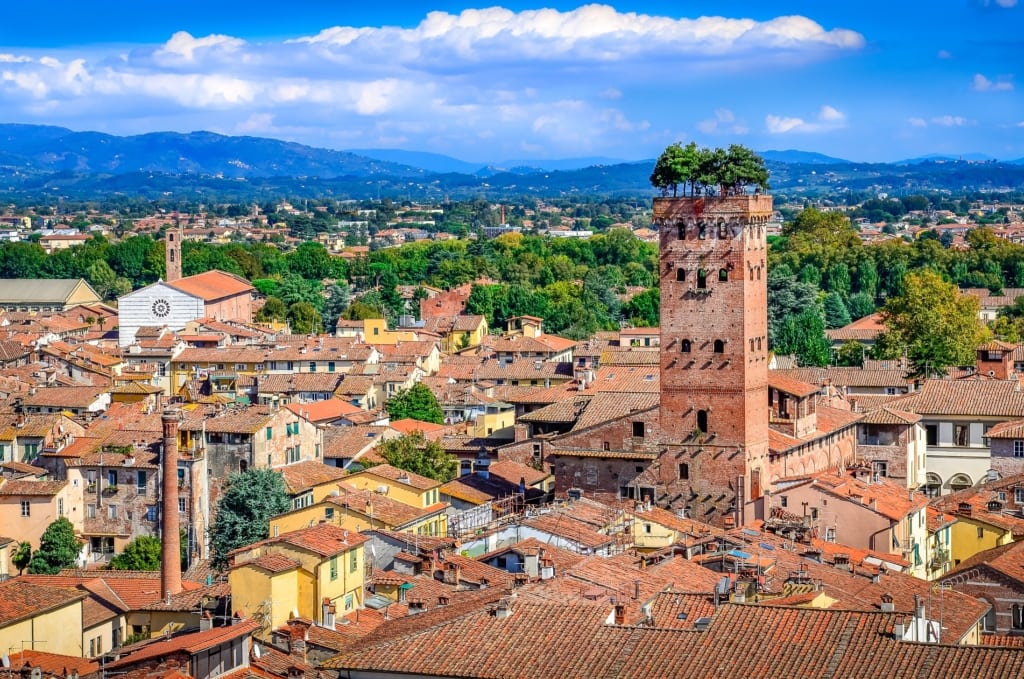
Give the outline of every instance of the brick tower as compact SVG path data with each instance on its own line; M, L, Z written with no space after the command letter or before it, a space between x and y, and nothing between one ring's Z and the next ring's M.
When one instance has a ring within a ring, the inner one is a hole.
M719 197L655 198L653 218L660 231L661 376L660 424L664 448L656 475L669 493L666 502L676 508L687 507L692 518L726 526L757 518L768 461L769 411L767 381L767 285L765 225L772 216L772 198L763 194Z
M168 229L165 234L165 253L166 275L165 280L168 282L173 282L182 278L181 243L183 233L181 227L179 226Z
M181 577L180 536L177 477L178 457L178 434L180 411L169 409L162 412L163 440L163 450L161 460L162 486L161 493L162 506L161 595L165 599L182 591Z

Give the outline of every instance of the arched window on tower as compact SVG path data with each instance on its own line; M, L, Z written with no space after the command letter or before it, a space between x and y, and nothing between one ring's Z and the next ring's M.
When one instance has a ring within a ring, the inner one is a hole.
M677 268L676 271L676 281L685 281L687 273L684 268Z
M678 239L681 240L685 239L686 235L686 227L685 223L678 223Z
M752 337L750 340L749 338L749 349L752 353L755 349L755 341Z
M757 280L761 280L761 266L757 266L759 267L756 267L757 276Z
M708 433L708 414L706 410L699 410L697 413L697 428L703 433Z
M688 339L682 339L681 342L681 352L686 353L690 353L692 349L692 342Z
M756 337L756 343L757 349L759 352L762 348L762 340L759 336L757 339Z
M176 254L175 256L175 251L172 249L168 251L169 259L169 261L173 263L175 260Z
M698 239L703 240L707 239L707 225L704 223L700 223L698 226Z
M707 271L703 269L699 269L697 273L697 289L707 289Z
M722 339L715 339L713 345L713 353L724 353L725 343Z
M725 222L720 222L718 225L718 239L728 239L728 230L727 226Z
M749 270L749 275L750 281L754 281L754 277L755 275L753 267L752 266Z
M729 278L729 273L727 268L721 268L718 273L718 280L721 282L727 282Z

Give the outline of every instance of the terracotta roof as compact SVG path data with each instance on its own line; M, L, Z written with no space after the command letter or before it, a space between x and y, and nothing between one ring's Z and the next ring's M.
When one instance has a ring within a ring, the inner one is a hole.
M338 419L351 414L361 412L360 408L338 398L330 398L328 399L299 404L291 403L285 406L290 411L314 423Z
M223 626L154 642L141 647L136 651L106 664L106 669L115 669L132 666L144 661L163 657L176 652L184 652L194 654L240 637L250 635L259 628L259 622L254 620L245 620L236 624Z
M860 423L869 424L900 425L911 425L920 421L921 417L913 413L898 410L884 405L883 407L872 411L865 414Z
M986 434L986 437L1000 439L1024 439L1024 419L1020 420L1015 420L999 423L991 427Z
M250 293L255 290L247 281L236 275L217 270L213 270L171 282L165 282L166 285L206 301L212 301L244 293Z
M302 565L297 561L280 554L274 553L268 553L255 558L251 560L236 562L235 567L246 566L254 566L273 573L284 572L298 568Z
M335 505L350 512L366 517L366 528L372 528L382 523L397 530L401 530L426 518L441 513L447 507L447 503L437 503L424 508L415 507L374 491L361 489L345 484L339 484L340 495L328 496L323 502Z
M23 397L23 405L30 406L45 406L63 408L85 408L93 404L99 396L108 390L104 387L46 387L37 389L35 394L28 394Z
M813 384L796 380L781 374L777 371L769 371L768 376L768 386L799 398L809 396L818 393L819 387Z
M492 476L497 476L505 479L511 482L518 484L520 479L524 480L527 486L532 486L545 480L552 476L549 472L537 469L533 467L511 460L504 459L492 462L489 466L489 471Z
M889 404L894 408L923 415L946 415L989 416L1019 418L1024 417L1024 394L1017 380L939 380L931 379L925 381L920 390L894 400Z
M876 483L867 484L849 475L839 476L829 473L820 473L811 477L812 486L833 495L866 507L894 521L904 520L909 513L924 508L928 503L928 498L922 494L910 491L896 483L884 479Z
M409 418L391 421L388 426L403 434L409 434L415 431L419 431L425 434L431 434L444 431L448 428L445 425L421 421Z
M61 587L36 584L19 577L0 582L0 625L7 626L21 620L50 610L59 608L82 600L88 595L71 587Z
M570 515L562 514L541 514L526 520L522 524L535 530L565 539L591 549L598 549L614 542L614 537L600 533L590 525Z
M0 496L54 496L67 486L67 481L41 481L26 479L19 479L17 480L8 480L0 484Z
M232 551L229 555L236 555L243 554L258 547L284 543L323 556L334 556L345 552L367 541L368 537L331 524L317 524L310 527L288 532Z
M256 392L261 393L281 393L292 394L306 392L334 392L343 380L344 375L340 373L309 373L267 374L256 376Z
M65 676L69 671L77 672L80 676L96 672L99 668L99 662L88 658L63 655L34 650L25 649L10 653L10 667L16 671L26 666L41 669L45 675Z
M364 476L368 475L375 476L397 482L409 486L418 490L429 490L440 486L441 482L410 472L400 469L389 464L376 465L352 476Z
M277 469L284 479L286 487L288 493L294 495L320 485L336 481L346 476L346 472L342 469L316 461L302 461L300 462L286 465Z

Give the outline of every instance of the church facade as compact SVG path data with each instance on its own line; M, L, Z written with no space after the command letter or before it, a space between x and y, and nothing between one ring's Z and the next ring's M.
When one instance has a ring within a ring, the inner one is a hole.
M160 281L123 296L119 298L119 345L126 346L133 344L139 328L152 326L165 327L175 331L183 330L187 323L203 318L211 318L224 321L231 320L251 322L253 317L253 301L255 289L244 279L236 275L217 270L213 270L171 282Z

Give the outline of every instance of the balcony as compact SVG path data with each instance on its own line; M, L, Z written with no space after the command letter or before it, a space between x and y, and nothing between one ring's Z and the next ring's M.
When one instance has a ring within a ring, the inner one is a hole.
M116 485L111 485L103 488L101 494L105 497L109 497L117 494L120 488Z
M86 485L85 490L86 493L96 493L97 491L97 484L94 482Z

